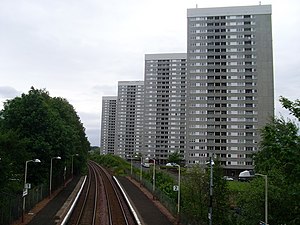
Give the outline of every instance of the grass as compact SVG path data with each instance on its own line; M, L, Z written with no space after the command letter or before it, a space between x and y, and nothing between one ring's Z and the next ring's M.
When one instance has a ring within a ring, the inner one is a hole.
M249 183L247 182L231 181L228 182L228 187L230 191L235 192L245 191L249 185Z

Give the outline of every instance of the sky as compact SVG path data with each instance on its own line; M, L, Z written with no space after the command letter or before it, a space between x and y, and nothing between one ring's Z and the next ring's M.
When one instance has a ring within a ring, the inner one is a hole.
M117 95L117 85L119 81L144 80L144 54L186 52L187 20L187 8L197 8L258 5L260 1L248 0L124 0L19 0L0 0L0 111L3 107L3 102L28 92L32 86L37 89L45 89L49 92L51 97L64 97L73 105L81 120L86 130L87 137L92 145L98 146L100 142L100 132L102 101L102 96ZM269 0L261 1L261 5L272 4L273 54L275 86L275 115L289 117L287 110L283 109L278 101L280 95L293 100L299 99L300 79L300 29L298 29L300 22L300 2L296 0Z

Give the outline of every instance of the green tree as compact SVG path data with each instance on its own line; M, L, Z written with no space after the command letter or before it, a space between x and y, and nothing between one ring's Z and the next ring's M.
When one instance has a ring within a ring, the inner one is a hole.
M256 166L256 171L263 174L267 174L269 178L269 189L270 195L269 206L271 214L269 220L271 224L279 224L283 223L290 224L299 224L300 220L300 145L300 141L298 133L299 131L297 125L290 121L286 121L281 118L274 118L271 122L264 127L262 131L262 140L260 144L260 151L255 154L254 158Z
M0 180L0 191L11 187L12 182L13 184L17 183L11 181L20 180L23 178L20 172L23 168L24 165L19 163L22 159L26 158L31 157L25 150L26 142L23 138L21 141L19 137L15 132L11 131L4 133L0 131L0 169L1 173ZM15 188L21 187L21 185L17 185L19 186Z
M204 169L200 165L196 165L188 170L183 176L181 188L182 214L182 220L188 220L189 223L202 225L203 224L207 224L208 206L209 183L207 174Z
M231 225L232 223L230 219L229 195L228 182L223 177L224 173L223 169L220 164L220 161L217 159L214 160L215 165L213 167L213 222L214 224Z
M283 107L289 110L292 115L294 115L300 122L300 100L298 100L298 99L294 101L294 102L286 98L281 96L280 99L280 101Z
M209 202L210 196L209 197L210 177L210 168L204 168L199 165L191 168L185 173L183 177L182 188L182 213L187 220L192 224L206 225L208 222ZM227 181L223 179L223 171L218 160L215 160L215 164L213 167L213 196L212 200L213 214L213 224L220 224L224 225L231 224L230 219L229 196Z
M269 224L288 224L295 225L300 223L300 148L299 129L294 122L275 117L271 119L269 123L261 130L261 135L260 150L254 155L255 171L268 176L268 206L269 210L268 220ZM238 217L239 224L247 225L258 223L259 220L264 220L264 205L265 185L263 177L255 177L249 184L249 185L240 196L239 203L241 210L241 216ZM299 101L293 103L287 99L281 98L282 105L288 109L299 119Z
M80 165L84 165L87 153L90 148L89 143L86 137L84 128L74 109L65 99L59 98L52 98L46 90L40 90L31 88L28 94L24 94L11 100L7 100L4 104L4 108L0 113L0 153L6 155L13 165L17 165L14 169L13 174L24 174L25 161L35 158L39 158L42 162L41 165L35 167L35 173L28 174L28 179L34 183L47 182L49 174L50 162L51 157L58 156L62 156L62 161L58 162L53 171L53 177L62 175L63 167L70 162L71 155L77 154L81 155L73 160L81 160Z
M183 159L183 155L178 151L173 152L175 153L170 154L167 161L171 163L175 163L180 165L184 164Z

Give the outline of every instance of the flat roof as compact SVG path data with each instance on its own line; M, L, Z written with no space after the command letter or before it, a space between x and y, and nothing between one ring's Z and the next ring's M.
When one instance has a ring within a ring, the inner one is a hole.
M117 96L104 96L103 95L102 100L117 100Z
M160 53L158 54L145 54L145 60L156 60L173 59L185 59L187 58L187 54L185 53Z
M118 85L144 85L144 81L118 81Z
M223 7L203 8L193 8L187 9L187 17L208 16L219 16L234 15L261 14L271 14L272 12L272 6L270 5L254 5L252 6L243 6Z

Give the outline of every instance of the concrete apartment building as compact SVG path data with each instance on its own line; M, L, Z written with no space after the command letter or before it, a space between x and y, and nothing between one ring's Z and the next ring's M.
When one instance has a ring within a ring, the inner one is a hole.
M252 169L253 165L251 157L252 153L258 150L259 134L259 129L263 127L269 118L274 115L274 95L273 72L272 40L271 5L210 8L195 8L187 10L187 45L187 69L188 75L187 80L188 84L187 99L187 148L186 161L190 164L204 164L213 155L219 158L228 175L235 175L241 170Z
M117 96L103 96L102 99L102 108L101 129L101 154L115 154L115 136L116 126L115 128L116 122L116 114Z
M197 164L205 165L209 157L218 157L227 174L234 177L241 171L247 169L253 169L252 154L258 150L259 137L259 131L274 114L274 91L271 13L271 5L206 8L187 9L187 53L145 54L144 90L142 86L142 81L137 82L133 81L119 82L118 91L117 110L116 140L114 146L112 135L108 146L108 137L104 138L107 126L102 126L101 140L104 153L114 153L124 157L140 151L144 157L156 158L159 164L164 164L170 155L175 151L179 151L184 155L186 163L190 165ZM102 117L109 114L105 105ZM112 124L116 122L116 118L111 116Z
M117 112L116 125L115 148L115 153L123 158L130 157L136 153L141 153L143 146L143 125L144 103L144 81L119 81L118 84Z
M159 164L165 163L171 153L179 151L185 155L186 145L186 94L187 86L186 81L187 77L186 68L186 53L172 53L168 54L145 54L145 75L144 79L145 83L144 110L144 148L143 153L144 157L155 158Z

